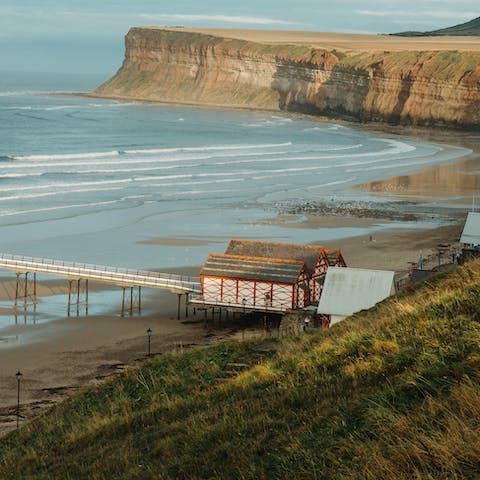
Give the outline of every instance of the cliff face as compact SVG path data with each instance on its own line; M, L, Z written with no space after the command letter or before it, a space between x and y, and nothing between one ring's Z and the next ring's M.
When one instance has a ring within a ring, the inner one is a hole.
M273 109L317 114L363 121L378 121L394 123L475 128L480 127L480 52L407 52L346 54L297 45L268 45L195 33L162 30L153 28L132 28L126 36L126 51L124 63L115 76L96 90L97 95L177 102L185 102Z

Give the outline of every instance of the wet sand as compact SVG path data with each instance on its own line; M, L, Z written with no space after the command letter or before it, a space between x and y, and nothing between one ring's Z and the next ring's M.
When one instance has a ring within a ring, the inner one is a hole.
M189 318L185 318L185 310L182 303L182 319L177 321L177 294L157 291L143 299L144 310L159 312L154 314L126 316L112 314L84 317L70 317L39 324L18 325L10 329L23 338L23 342L12 347L6 346L0 348L0 435L14 429L16 419L16 383L15 374L19 369L23 375L21 386L21 422L30 420L52 404L86 385L97 382L145 359L147 351L147 329L152 328L151 350L154 355L195 344L200 345L222 340L233 335L232 329L227 327L205 328L202 316L193 317L191 308ZM11 334L8 327L1 332Z

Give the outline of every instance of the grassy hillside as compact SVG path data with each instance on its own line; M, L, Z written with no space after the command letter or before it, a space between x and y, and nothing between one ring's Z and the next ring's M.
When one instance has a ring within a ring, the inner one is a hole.
M408 36L476 36L480 35L480 17L475 19L465 23L446 28L428 32L404 32L393 35L410 37Z
M288 479L474 479L480 476L480 261L401 294L327 331L290 339L232 343L178 353L151 360L100 387L90 388L55 407L47 414L0 441L0 478L5 479Z

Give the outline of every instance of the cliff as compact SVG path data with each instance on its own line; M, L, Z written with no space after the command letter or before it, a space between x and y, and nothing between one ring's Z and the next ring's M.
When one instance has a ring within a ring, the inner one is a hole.
M303 45L274 45L184 31L173 31L154 28L133 28L127 33L125 60L116 75L96 90L96 95L173 102L186 102L256 108L264 108L307 113L354 120L434 126L444 126L474 129L480 127L480 52L439 51L361 52L342 52Z

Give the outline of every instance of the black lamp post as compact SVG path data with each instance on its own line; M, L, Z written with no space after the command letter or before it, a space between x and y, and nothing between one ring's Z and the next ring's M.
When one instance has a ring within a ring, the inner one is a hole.
M242 342L245 338L245 325L246 309L246 305L247 301L246 298L243 298L242 301L243 309L242 328Z
M151 328L149 328L147 329L148 345L147 356L150 357L151 355L151 338L152 332Z
M20 384L23 374L19 371L18 371L15 376L17 380L17 407L16 418L17 416L16 422L16 426L18 430L19 427L20 405Z

